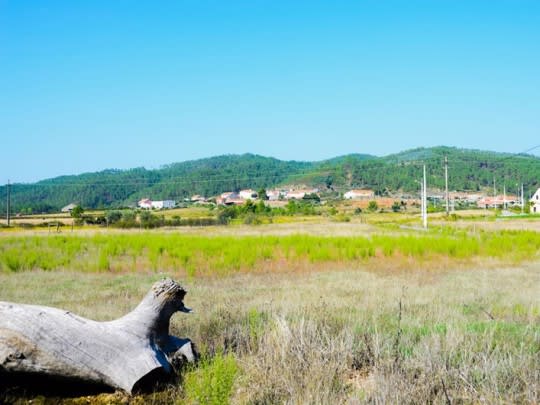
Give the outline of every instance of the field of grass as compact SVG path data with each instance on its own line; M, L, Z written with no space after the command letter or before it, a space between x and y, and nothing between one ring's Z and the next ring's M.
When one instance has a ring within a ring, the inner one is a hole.
M180 276L224 276L239 272L286 272L348 267L362 269L378 266L419 269L441 269L485 259L504 265L537 259L540 251L540 233L528 231L477 232L473 233L440 228L427 233L415 234L376 234L369 236L339 237L327 237L298 234L285 236L209 236L146 232L85 235L72 234L39 236L4 236L0 245L0 271L13 273L32 270L67 270L83 272L96 272L165 271Z
M321 217L256 226L185 227L181 230L140 231L100 230L39 234L33 231L3 232L0 237L0 300L56 306L95 320L112 320L131 310L156 280L169 275L187 287L186 305L195 309L194 315L174 315L171 326L173 334L194 340L202 354L202 361L188 370L177 382L148 395L129 397L120 393L71 399L27 397L20 393L0 392L0 403L96 403L217 404L460 403L538 403L540 399L540 233L534 230L538 222L480 220L449 222L443 218L427 232L410 229L409 216L389 213L355 217L348 224ZM499 224L491 232L486 224ZM405 220L395 224L396 215Z
M206 207L202 206L198 207L199 206L192 206L185 208L180 208L168 209L160 211L153 212L157 215L163 215L167 218L171 218L175 216L179 216L182 218L197 218L213 216L216 213Z
M295 403L537 403L540 399L540 273L537 263L488 270L480 268L442 272L415 271L404 274L375 273L355 270L325 271L304 274L238 274L223 278L178 279L188 290L186 304L196 310L193 315L174 315L171 328L175 335L191 337L202 353L203 361L186 372L181 381L153 394L129 398L120 393L70 400L65 403L187 403L249 403L254 404ZM117 275L62 272L31 271L0 274L0 300L59 306L92 319L109 320L118 317L133 308L160 274L130 273ZM29 400L0 393L0 402ZM44 397L33 397L33 403L45 403Z

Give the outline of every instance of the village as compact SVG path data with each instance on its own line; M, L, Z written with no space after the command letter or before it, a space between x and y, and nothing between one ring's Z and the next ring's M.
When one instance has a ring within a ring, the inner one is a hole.
M244 189L237 192L228 191L213 197L206 197L196 194L181 203L200 204L214 204L219 206L242 205L249 201L264 201L265 205L273 208L282 207L292 200L314 200L321 201L322 194L318 188L296 188L292 187L276 189L256 191L252 189ZM449 192L447 197L444 191L427 193L427 200L435 206L444 205L448 199L449 209L453 211L460 207L484 209L506 209L518 207L524 209L526 201L523 195L505 194L488 195L477 192L459 192L455 191ZM377 196L373 189L351 189L341 194L339 199L356 201L361 206L367 207L370 201L375 201L378 207L389 208L398 200L403 207L412 206L419 206L420 202L419 198L410 194L401 194L393 196ZM149 198L144 198L137 202L138 208L152 210L171 209L179 206L179 202L172 200L153 200ZM528 201L531 213L540 213L540 187ZM73 207L71 205L64 208L64 212Z

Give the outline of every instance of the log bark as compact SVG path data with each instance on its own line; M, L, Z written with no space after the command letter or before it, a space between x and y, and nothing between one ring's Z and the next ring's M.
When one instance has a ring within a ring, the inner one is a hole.
M176 312L192 312L183 303L186 292L179 284L169 278L156 283L133 311L115 321L99 322L83 318L68 311L50 307L0 302L0 380L3 375L47 376L63 380L67 379L107 386L130 393L165 376L174 373L173 362L180 357L192 363L196 356L191 340L169 336L169 324L171 316Z

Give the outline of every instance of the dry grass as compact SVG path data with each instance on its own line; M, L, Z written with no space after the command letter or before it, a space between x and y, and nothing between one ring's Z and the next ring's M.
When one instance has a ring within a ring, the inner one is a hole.
M265 219L261 225L244 225L239 223L227 226L197 227L180 227L156 229L152 232L175 233L194 235L232 235L236 236L259 235L289 235L299 233L324 236L348 236L367 235L375 233L395 231L400 225L421 227L420 215L412 210L398 213L389 212L373 213L364 212L359 215L354 215L355 202L347 201L338 206L338 212L347 214L351 222L336 222L334 217L321 215L317 216L292 216L272 217L272 223ZM512 230L525 230L540 231L540 216L522 218L518 217L496 218L494 210L467 210L456 212L457 216L447 220L445 213L429 214L429 227L439 227L489 231ZM46 227L41 228L25 229L17 227L19 223L29 223L36 225L57 220L67 225L59 230L61 234L138 233L140 229L124 230L94 226L75 227L72 233L71 225L73 220L67 213L41 216L34 215L22 218L13 218L12 223L15 227L8 229L0 227L0 237L10 235L43 235L56 232L54 227L50 230ZM155 215L163 215L167 218L177 215L183 218L201 218L216 215L206 207L191 207L187 208L157 211ZM92 212L93 216L104 212Z
M166 218L171 218L174 216L179 216L182 218L198 218L211 216L215 216L215 212L214 212L206 207L201 207L194 206L186 208L178 208L161 210L151 211L157 215L162 215Z
M454 270L442 273L410 270L404 273L348 271L319 272L308 274L246 274L217 279L211 278L182 280L189 291L185 303L197 311L191 316L175 315L171 328L175 334L192 338L198 345L207 361L207 367L214 368L213 357L223 352L232 353L238 368L229 397L232 403L273 404L325 403L539 403L540 392L540 262L511 268ZM94 275L57 272L25 272L14 274L0 274L0 299L5 300L59 306L91 318L104 320L114 318L133 308L159 274ZM191 398L181 384L149 396L130 398L133 402L182 403ZM101 403L121 403L126 398L118 395L92 398Z

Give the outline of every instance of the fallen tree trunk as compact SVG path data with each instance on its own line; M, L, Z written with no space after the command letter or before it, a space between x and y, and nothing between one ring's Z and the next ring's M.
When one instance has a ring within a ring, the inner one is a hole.
M18 374L29 377L43 375L61 380L74 380L86 383L102 385L124 390L129 393L155 383L164 376L174 374L173 362L182 358L190 362L195 361L195 353L191 341L169 335L169 319L176 311L191 312L183 303L186 292L179 284L168 278L155 284L137 307L122 318L108 322L99 322L83 318L66 311L49 307L0 302L0 377Z

